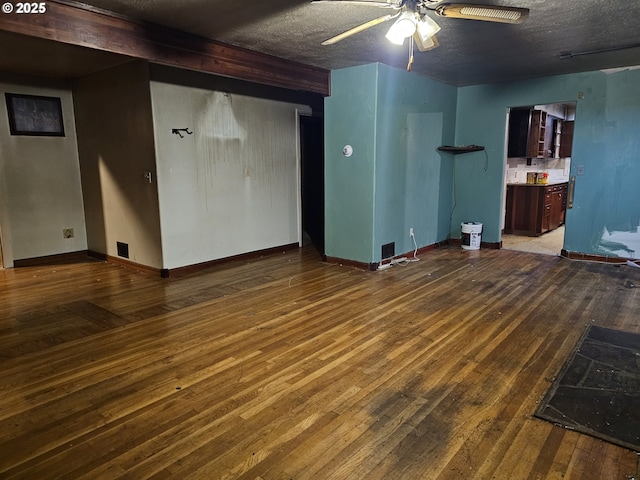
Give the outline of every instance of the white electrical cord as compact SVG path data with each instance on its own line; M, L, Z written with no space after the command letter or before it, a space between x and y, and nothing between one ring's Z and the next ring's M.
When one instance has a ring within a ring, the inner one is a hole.
M412 234L411 236L413 240L414 246L414 248L413 259L409 260L411 262L415 262L420 260L417 256L417 251L418 249L417 244L415 238L415 234Z

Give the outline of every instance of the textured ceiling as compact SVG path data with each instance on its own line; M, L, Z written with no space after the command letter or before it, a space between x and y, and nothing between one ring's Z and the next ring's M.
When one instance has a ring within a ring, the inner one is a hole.
M438 35L440 47L428 52L416 52L412 70L416 73L447 83L460 86L626 66L640 65L640 0L487 0L483 2L468 0L469 3L525 7L530 9L530 16L524 23L513 25L432 16L442 28ZM321 46L322 41L361 23L386 14L389 10L368 6L311 2L303 0L83 0L85 4L139 20L169 27L261 52L330 70L372 62L379 62L405 69L408 58L408 47L391 45L384 36L391 23L384 23L331 46ZM560 54L567 53L597 52L561 60ZM610 51L633 45L637 47Z

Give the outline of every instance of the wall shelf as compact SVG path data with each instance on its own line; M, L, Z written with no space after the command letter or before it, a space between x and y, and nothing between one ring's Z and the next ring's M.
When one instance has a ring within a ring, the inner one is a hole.
M474 145L452 146L448 146L444 145L446 146L441 146L436 149L440 151L452 154L456 154L472 152L485 150L485 146Z

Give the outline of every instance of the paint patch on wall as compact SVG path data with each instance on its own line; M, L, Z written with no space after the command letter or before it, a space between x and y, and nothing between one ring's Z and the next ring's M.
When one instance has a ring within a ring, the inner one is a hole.
M201 96L202 100L200 111L196 112L196 125L198 125L203 138L223 140L238 140L242 143L246 138L247 133L245 128L239 124L235 116L233 106L233 98L231 94L220 92L208 92Z

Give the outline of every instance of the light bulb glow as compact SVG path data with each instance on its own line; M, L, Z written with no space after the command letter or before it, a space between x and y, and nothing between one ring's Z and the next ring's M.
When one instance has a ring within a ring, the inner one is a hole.
M386 38L391 42L397 45L401 45L404 43L404 39L413 35L416 30L416 26L417 22L414 14L410 12L404 11L399 17L386 34Z

